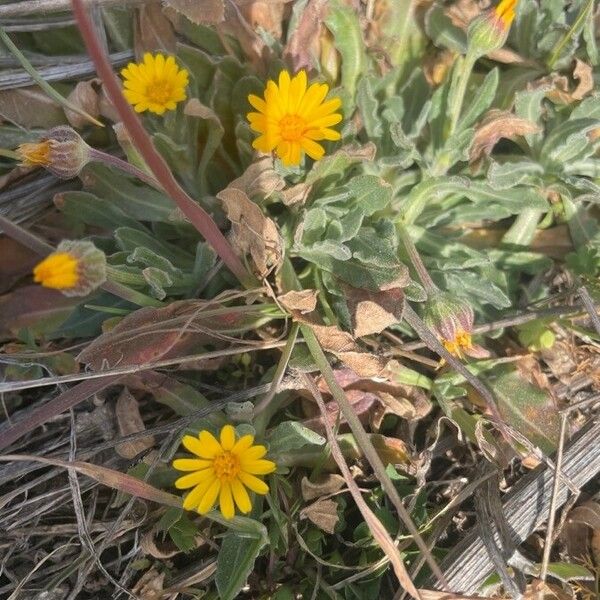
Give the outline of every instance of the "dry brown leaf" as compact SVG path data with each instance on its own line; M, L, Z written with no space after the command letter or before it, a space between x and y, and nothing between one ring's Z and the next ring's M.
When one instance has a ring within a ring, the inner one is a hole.
M281 192L281 201L287 206L302 206L306 203L309 194L312 188L312 186L305 183L299 183Z
M303 499L306 501L336 493L345 486L345 479L339 474L332 473L322 475L314 482L309 480L306 476L301 479L301 491Z
M117 400L115 410L120 436L123 437L128 435L145 431L145 425L141 416L138 403L135 397L131 394L127 388L124 388ZM116 446L115 450L122 458L132 459L146 450L154 446L155 440L153 436L148 436L125 442Z
M249 166L241 176L231 182L227 187L239 189L251 198L256 195L265 198L269 197L272 193L283 189L285 185L284 179L275 171L273 159L271 156L265 156L260 158Z
M367 290L345 286L347 302L352 316L352 323L355 337L357 338L381 332L388 327L401 321L404 305L404 293L400 287L378 292L371 292Z
M374 413L380 408L380 400L376 395L357 390L346 391L346 396L354 411L361 423L366 424L370 422ZM340 413L339 406L336 401L332 401L325 404L327 415L327 422L333 427L339 423L339 430L345 432L350 430L346 420ZM325 424L325 418L320 412L314 417L303 421L303 425L310 429L319 433L323 433L326 431Z
M102 80L95 78L91 80L78 82L67 98L70 103L80 108L91 116L95 118L102 116L114 122L118 120L118 115L113 106L106 96L103 89ZM89 122L88 120L75 111L65 108L65 114L70 124L76 128L81 128Z
M164 584L164 580L166 572L159 573L158 569L152 568L145 572L133 588L132 591L139 600L160 600L163 594Z
M269 61L270 51L263 39L247 20L245 16L234 2L227 2L225 5L225 13L224 20L216 25L216 29L223 34L229 35L238 41L242 49L247 60L253 64L257 69L264 71Z
M246 193L238 189L229 187L216 195L222 201L228 217L232 224L232 238L233 246L242 254L250 254L260 277L266 277L272 269L278 270L283 260L283 242L274 221L264 215L260 207L249 199Z
M284 15L286 0L274 2L272 0L260 1L251 1L247 2L238 2L239 8L246 20L255 31L261 29L269 33L277 40L281 39L282 35L282 22Z
M39 128L47 129L65 123L65 115L60 105L46 95L42 90L36 87L30 87L4 90L0 91L0 118L28 129Z
M315 310L317 302L318 290L306 289L301 291L291 291L278 297L278 302L287 310L291 312L297 311L304 315Z
M578 84L572 94L573 100L580 100L590 93L591 93L594 88L594 82L592 68L590 65L576 58L575 61L575 67L573 71L573 78L577 80Z
M399 466L410 464L411 460L409 450L406 444L400 439L378 434L371 434L370 437L371 442L384 464L398 465Z
M163 538L162 532L157 538L157 533L154 529L145 533L140 540L140 549L144 555L148 555L157 559L163 560L171 558L181 552L169 538Z
M138 61L142 59L145 52L151 52L162 51L170 54L174 54L176 49L176 38L172 24L163 11L160 1L156 2L147 2L141 5L137 10L137 17L134 22L134 47L135 55ZM196 0L196 4L201 3Z
M320 499L312 504L302 509L300 513L300 518L308 518L314 524L326 533L333 534L335 530L335 527L339 520L337 512L337 504L334 500L328 499Z
M162 0L166 9L172 9L185 17L193 23L197 25L206 24L216 24L221 22L225 19L224 4L223 0Z
M386 358L365 352L350 351L352 352L342 352L338 354L338 358L346 365L362 377L377 377L385 370L388 362Z
M422 600L483 600L484 597L478 596L470 596L435 590L419 589Z
M540 132L540 127L535 123L526 119L519 117L508 111L493 109L488 112L476 128L474 137L469 152L469 160L470 164L476 163L483 158L490 155L495 144L502 138L512 139L529 134Z
M428 84L432 87L437 87L445 80L446 76L454 63L456 58L456 53L448 49L444 49L426 54L423 61L423 72Z
M310 71L313 67L320 54L320 33L323 27L322 23L327 11L327 0L309 0L302 12L296 28L290 37L284 51L284 55L290 63L293 71L305 69Z

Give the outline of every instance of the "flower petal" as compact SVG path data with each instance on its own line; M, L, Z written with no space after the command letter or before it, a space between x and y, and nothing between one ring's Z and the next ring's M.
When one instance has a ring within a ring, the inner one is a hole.
M183 508L186 510L191 510L197 507L200 501L205 494L207 489L212 485L212 481L208 480L207 482L203 482L190 491L185 498L183 502Z
M246 489L239 479L234 479L231 483L231 487L233 495L235 502L239 509L242 513L246 514L250 512L252 507L251 501Z
M267 452L266 446L261 445L256 445L249 448L240 456L241 460L248 460L250 461L259 459L263 457Z
M214 470L212 468L208 468L198 471L194 472L179 478L175 481L175 487L178 489L187 489L197 485L205 481L209 480L215 476Z
M211 510L218 496L221 485L220 479L215 479L214 481L202 497L198 505L197 509L200 514L204 514Z
M241 471L238 475L238 477L243 484L251 490L258 494L263 495L267 494L269 490L268 485L263 481L251 474Z
M230 451L234 447L236 439L235 438L235 430L233 426L229 425L225 425L222 429L220 435L220 439L221 447L226 451Z
M199 433L199 440L203 447L205 456L202 457L206 458L213 458L222 452L222 447L214 436L208 430L204 430Z
M276 464L269 460L257 460L248 462L242 461L241 466L244 472L256 475L262 475L271 473L276 470Z
M251 447L254 441L254 435L248 434L243 436L238 440L234 446L231 451L233 454L240 455L243 453L245 454L247 450Z
M303 99L306 91L307 81L306 71L302 70L292 78L289 93L289 102L288 109L291 114L295 114Z
M325 152L324 147L312 140L304 136L301 143L303 149L309 157L315 160L320 160L323 156Z
M220 492L219 503L221 512L226 519L232 519L235 514L235 509L233 501L232 490L229 482L224 482L221 486Z
M249 103L258 111L262 113L266 113L267 109L267 105L265 101L259 97L253 94L249 94L248 99Z
M173 462L173 466L176 470L183 471L195 471L204 469L212 465L212 461L208 460L196 459L190 459L184 458L182 459L175 459Z

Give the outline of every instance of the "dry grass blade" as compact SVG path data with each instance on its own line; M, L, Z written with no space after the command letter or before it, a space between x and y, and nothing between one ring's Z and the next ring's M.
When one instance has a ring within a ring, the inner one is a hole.
M332 454L355 502L375 539L391 562L397 577L403 588L415 598L421 600L421 596L411 580L398 550L389 534L381 522L366 504L357 485L354 480L347 465L332 428L327 418L327 410L322 396L312 379L307 374L302 374L302 379L317 403L324 418L324 423Z

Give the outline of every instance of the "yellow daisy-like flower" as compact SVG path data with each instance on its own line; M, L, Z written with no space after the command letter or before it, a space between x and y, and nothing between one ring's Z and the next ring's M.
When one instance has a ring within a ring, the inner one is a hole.
M307 88L307 76L305 71L301 71L291 79L289 72L284 70L279 74L278 85L272 80L268 80L264 95L264 99L252 94L248 96L248 102L259 112L249 112L247 117L253 130L262 134L253 141L253 148L265 153L275 152L285 166L296 166L300 164L303 151L315 161L321 159L326 151L318 140L340 140L340 133L330 128L342 120L342 115L336 112L341 107L341 100L337 96L324 102L330 87L326 84L314 83Z
M45 287L56 289L67 289L75 287L79 279L78 267L80 262L74 256L66 252L57 252L52 254L38 264L34 269L33 273L35 282L40 284Z
M508 29L512 23L515 17L515 8L519 0L501 0L501 2L495 7L494 12L497 19L501 22L504 29Z
M32 166L38 166L47 167L50 163L50 154L51 152L49 140L43 140L39 142L29 143L24 143L19 145L16 152L21 161L21 166L31 167Z
M142 64L130 63L120 72L124 79L124 88L123 93L128 102L134 106L134 110L139 113L147 110L161 116L166 110L174 110L177 103L186 99L186 93L185 89L189 82L187 70L179 68L173 56L166 57L159 53L155 55L146 52Z
M263 458L267 449L261 445L254 445L254 436L245 435L236 441L235 428L229 424L222 428L219 441L208 431L202 430L197 437L187 435L183 437L182 443L185 448L195 455L195 458L175 459L172 464L175 469L189 473L176 480L175 485L178 489L192 489L184 499L183 507L188 510L196 509L202 515L211 510L217 500L222 514L227 519L233 518L236 512L235 505L243 513L249 513L252 507L251 500L246 488L258 494L264 495L269 491L268 485L256 476L272 473L276 468L276 463Z

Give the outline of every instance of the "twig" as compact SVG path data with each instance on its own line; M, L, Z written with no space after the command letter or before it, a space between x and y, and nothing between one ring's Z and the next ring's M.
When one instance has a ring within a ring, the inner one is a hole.
M546 580L553 539L553 534L556 514L558 501L558 496L562 469L568 412L564 411L561 414L560 432L559 443L557 451L556 466L554 472L554 478L552 492L552 498L550 504L548 522L544 547L542 563L539 578L543 584Z
M600 335L600 318L598 315L596 307L593 300L590 295L585 285L581 285L577 290L580 298L585 308L589 315L596 332Z
M410 515L404 506L397 490L387 473L384 465L377 452L370 441L363 426L341 387L337 381L324 353L312 329L307 325L300 326L305 341L312 356L320 370L330 390L359 445L363 451L375 474L395 508L400 518L410 533L421 552L426 556L428 564L434 574L443 586L448 590L443 574L414 524Z
M367 505L346 463L327 415L327 410L322 396L312 379L304 372L302 378L318 405L323 417L323 421L332 455L337 464L349 490L357 506L374 537L393 565L396 575L402 587L414 597L420 600L421 596L411 580L398 550L389 534L381 522Z
M153 174L165 191L204 238L222 259L225 264L244 286L252 288L255 284L254 279L246 269L238 256L210 215L198 204L193 200L177 182L166 162L156 149L138 117L123 95L120 84L102 47L87 11L83 0L72 0L73 11L82 37L109 98L113 104L133 143Z
M65 383L79 382L107 377L122 376L152 369L157 369L180 364L186 364L200 360L216 358L249 352L283 347L286 343L284 340L251 345L247 344L233 348L166 359L157 362L123 366L104 371L98 371L43 378L27 381L6 382L0 383L0 394L25 389L30 389Z
M71 5L70 0L26 0L22 1L0 6L0 18L15 17L19 17L33 15L37 16L41 15L45 15L57 12L68 11ZM106 7L117 5L121 7L142 4L146 0L95 0L97 4Z

